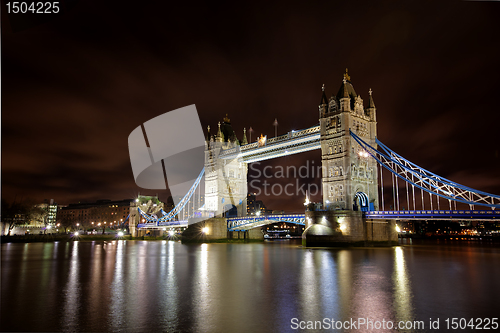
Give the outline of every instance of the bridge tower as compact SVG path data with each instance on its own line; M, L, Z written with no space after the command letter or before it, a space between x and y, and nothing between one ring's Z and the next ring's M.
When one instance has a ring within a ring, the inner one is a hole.
M218 130L215 136L210 136L210 128L209 126L205 152L205 210L214 212L215 216L245 216L247 209L246 205L247 191L247 164L236 159L222 159L218 158L221 151L237 147L240 144L233 130L227 114L222 123L218 122ZM246 143L246 137L242 141Z
M323 206L331 209L354 210L378 210L379 205L378 190L378 177L376 161L368 156L349 134L349 129L371 145L377 147L375 142L377 126L376 119L376 109L370 88L368 106L364 108L362 98L356 94L346 68L342 84L337 94L327 99L324 84L319 108L322 166Z

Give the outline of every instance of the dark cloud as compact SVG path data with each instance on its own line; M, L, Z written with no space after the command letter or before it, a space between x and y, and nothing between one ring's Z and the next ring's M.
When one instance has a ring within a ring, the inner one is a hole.
M500 193L498 145L498 98L500 66L498 59L500 33L497 22L500 9L496 3L459 1L429 2L372 1L307 4L297 2L255 3L248 5L235 2L219 5L197 3L175 4L159 2L126 6L121 2L82 1L57 19L19 32L11 32L8 19L2 21L2 193L8 199L20 194L38 199L53 198L62 203L103 198L122 199L143 191L134 184L128 158L127 137L140 124L165 112L195 103L204 126L214 126L228 112L236 133L241 136L244 128L254 127L254 137L261 133L273 136L273 119L278 117L280 133L312 126L317 123L321 84L326 84L328 94L337 93L344 70L348 66L356 92L367 101L369 87L373 89L378 121L378 137L388 146L417 164L450 179L481 190ZM303 201L303 197L282 199L270 196L263 199L270 208L296 211ZM319 152L310 153L266 162L262 165L294 164L298 166L306 160L320 162Z

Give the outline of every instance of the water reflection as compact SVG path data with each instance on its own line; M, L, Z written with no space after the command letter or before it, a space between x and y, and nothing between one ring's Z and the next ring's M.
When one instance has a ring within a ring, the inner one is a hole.
M394 306L396 313L396 321L414 321L412 300L411 283L406 265L404 254L404 249L400 247L394 247L395 254L394 259L394 269L392 277L394 288Z
M370 249L363 252L356 252L359 257L358 264L354 266L353 279L351 283L352 293L350 318L364 318L368 321L374 322L390 321L394 319L392 313L391 286L390 280L386 278L388 269L377 263L379 255L385 254L375 250ZM360 326L358 332L370 332L374 330L373 326Z
M319 315L320 311L318 299L320 299L320 289L317 280L316 268L315 267L314 258L316 251L308 250L304 254L303 263L301 267L301 276L300 278L301 282L300 295L302 307L303 317L309 320L320 320Z
M210 321L213 317L213 313L211 313L212 304L210 303L215 299L211 299L209 290L212 283L217 283L217 281L209 281L208 274L208 256L209 254L208 249L209 245L205 243L200 246L197 264L195 274L195 279L193 280L195 292L195 299L194 303L195 307L195 323L196 330L201 332L202 330L210 331L206 328L212 327L213 323Z
M71 243L71 251L69 272L68 281L64 289L64 311L62 314L62 327L65 332L69 332L78 331L78 323L75 319L75 315L78 310L81 292L81 288L78 277L79 273L78 248L78 241ZM70 250L70 243L66 243L65 258Z
M496 299L490 295L500 295L500 287L491 277L500 274L497 263L500 259L500 250L487 252L451 250L447 248L404 248L312 250L277 243L267 244L219 244L185 245L175 242L114 241L110 242L85 242L34 244L2 244L1 331L165 331L218 332L249 331L262 332L291 331L291 319L310 320L362 318L399 321L418 320L447 316L474 317L496 316ZM467 289L469 282L474 281L476 285Z
M339 289L339 297L338 304L341 311L339 317L343 319L345 318L349 318L350 310L351 291L352 291L351 284L352 286L352 251L348 250L341 250L337 252L338 272L338 277L337 277Z
M113 281L110 287L111 291L110 318L110 326L116 328L125 326L126 312L125 310L126 306L126 295L124 276L126 273L124 269L125 267L124 263L125 259L125 245L123 240L119 240L115 252L115 265Z
M178 314L178 291L177 280L175 272L175 245L174 241L164 241L162 242L161 280L162 285L160 290L162 315L161 320L167 331L173 331L177 329L179 312Z
M319 264L318 262L320 282L319 282L321 293L321 312L323 318L340 318L339 304L338 277L337 266L331 252L327 251L321 251L318 256Z

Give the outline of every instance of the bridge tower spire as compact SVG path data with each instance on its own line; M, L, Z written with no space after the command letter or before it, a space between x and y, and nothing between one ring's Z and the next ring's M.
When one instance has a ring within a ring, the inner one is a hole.
M349 129L371 144L375 146L376 129L375 106L370 92L368 108L364 110L362 98L357 95L353 87L346 69L341 86L336 96L331 97L327 109L322 115L320 111L320 135L323 173L322 177L323 195L323 204L330 209L353 210L363 210L378 209L378 178L376 162L367 155L349 134ZM322 110L322 103L319 110Z

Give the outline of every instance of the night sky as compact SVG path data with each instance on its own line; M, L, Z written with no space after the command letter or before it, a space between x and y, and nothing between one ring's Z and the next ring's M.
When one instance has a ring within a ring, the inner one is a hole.
M370 87L377 107L378 138L388 146L413 162L446 178L483 191L500 194L499 128L500 124L500 1L346 1L315 3L287 1L270 3L253 1L246 5L236 1L218 4L158 1L152 2L86 1L67 7L63 13L34 26L15 26L2 8L2 196L9 200L31 198L39 202L52 198L61 204L102 199L125 199L140 194L159 194L164 201L169 192L144 190L135 185L128 155L128 134L140 124L163 113L195 103L204 129L209 124L213 130L227 113L240 139L244 128L254 128L253 139L262 133L274 137L273 120L279 119L278 134L317 125L322 83L328 96L338 91L347 67L355 90L367 102ZM266 165L303 165L308 160L320 164L320 151L313 151L262 163L260 169ZM304 197L282 198L260 196L270 209L299 210Z

